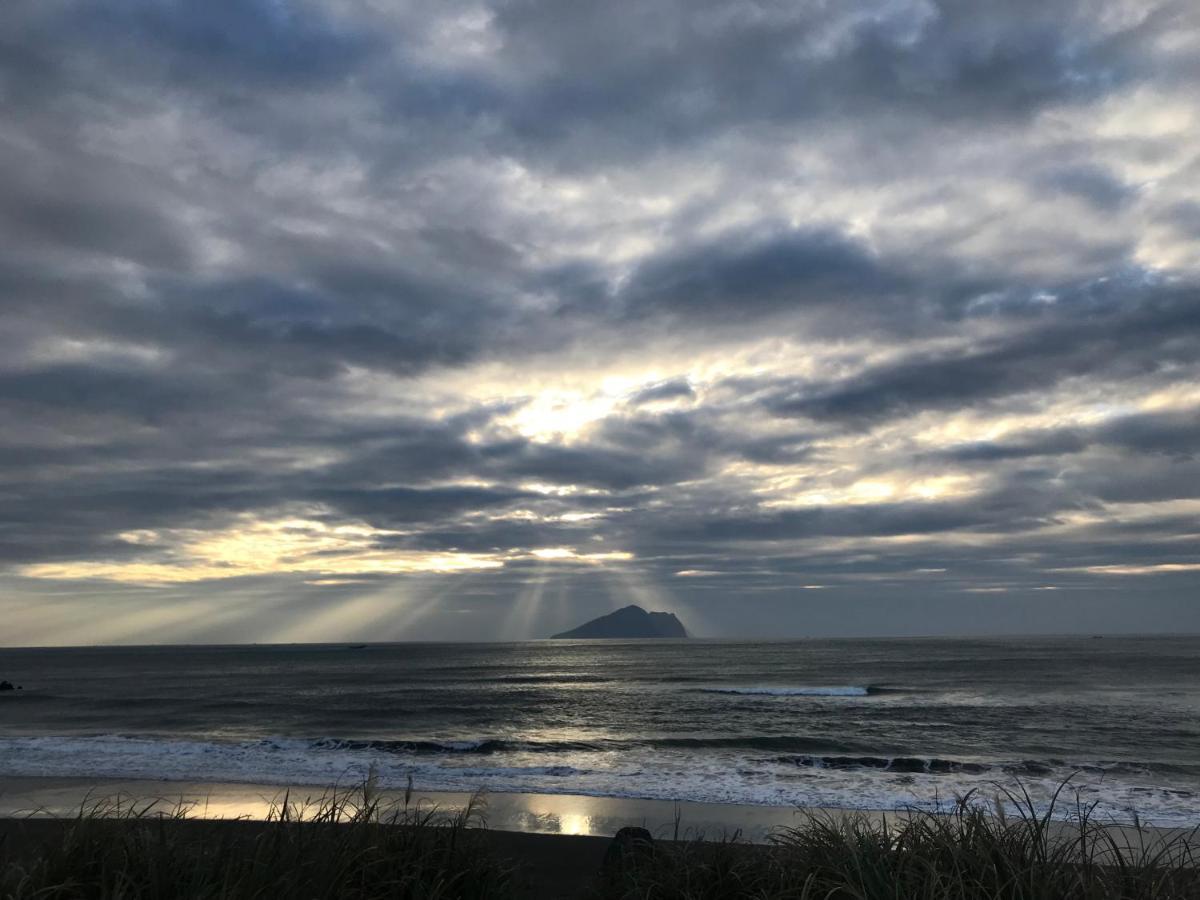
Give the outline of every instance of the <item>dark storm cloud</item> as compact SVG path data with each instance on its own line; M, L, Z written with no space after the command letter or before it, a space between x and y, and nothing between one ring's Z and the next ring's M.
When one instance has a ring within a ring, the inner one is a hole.
M379 585L398 575L353 566L354 553L475 553L506 566L463 578L464 604L485 620L558 564L572 592L602 604L605 566L669 597L711 596L740 611L723 622L767 622L741 595L790 596L800 584L887 585L899 606L929 592L1061 585L1108 592L1114 565L1194 588L1177 566L1195 562L1200 315L1193 121L1195 6L1173 1L1142 9L1056 0L991 8L964 2L809 4L652 2L634 8L525 2L488 5L122 0L102 5L22 0L0 8L0 561L18 596L40 596L50 563L86 604L105 603L124 566L185 567L207 538L252 542L283 533L282 572L251 574L244 558L202 560L196 589L250 597L322 590L296 580L328 570ZM50 640L52 622L11 640ZM593 568L571 552L621 560Z
M984 463L1049 455L1075 454L1086 448L1087 442L1079 431L1072 429L1053 429L1042 433L1036 433L1017 440L981 442L949 448L936 454L936 458L958 462L979 462Z
M1200 202L1181 202L1171 206L1167 214L1168 220L1183 230L1191 237L1200 237Z
M981 442L951 447L933 454L934 458L959 462L988 462L1044 456L1057 456L1081 453L1090 447L1110 447L1129 452L1163 454L1174 458L1191 459L1200 451L1200 409L1191 408L1177 413L1158 414L1148 413L1115 418L1104 425L1092 428L1056 428L1024 433L1003 441Z
M947 2L935 4L859 5L833 17L821 6L754 6L654 4L634 15L616 15L603 7L566 16L552 3L509 4L500 9L495 22L505 41L505 55L543 76L515 107L511 119L527 141L558 143L581 131L609 147L633 140L659 143L704 137L719 123L776 125L827 116L882 114L936 119L975 118L983 108L995 119L1021 118L1052 102L1089 97L1139 76L1143 44L1172 26L1167 14L1118 36L1097 32L1086 5L1023 3L1000 14L969 3Z
M0 234L4 239L8 264L18 268L48 252L57 256L104 255L170 268L188 267L193 255L188 236L163 201L172 198L159 195L125 167L89 156L68 143L51 148L31 146L29 142L0 143L0 180L6 199L0 210ZM48 140L63 139L61 135L49 135Z
M692 398L696 395L690 384L685 380L673 380L664 382L639 390L629 401L633 406L662 400L670 400L682 398Z
M146 420L155 419L184 405L201 406L206 396L187 385L166 378L148 377L144 372L122 371L96 366L60 365L36 370L0 374L0 401L17 407L30 406L98 413L111 412L130 414Z
M1106 287L1096 293L1087 285L1074 296L1067 292L1054 310L1038 310L1031 327L1019 319L1016 335L981 342L963 352L925 356L914 354L895 363L869 368L842 381L778 390L763 400L764 407L776 415L849 422L864 421L929 409L960 408L1006 396L1050 388L1062 380L1090 375L1125 379L1195 362L1200 349L1200 295L1194 287L1142 285L1126 281L1122 292Z
M485 511L494 507L512 505L513 501L532 496L529 492L512 490L462 487L417 489L411 488L387 488L375 487L359 491L337 490L317 492L313 498L327 503L346 515L367 520L379 526L411 524L440 519L451 513L463 513L471 511Z
M382 47L368 32L340 30L332 19L313 7L258 0L233 4L195 4L180 0L118 0L96 7L87 5L67 13L57 25L68 35L88 44L96 41L139 58L155 57L169 76L208 80L216 77L233 81L251 80L282 88L296 82L319 83L337 78L361 66L372 51Z
M880 536L922 534L956 530L980 525L987 521L983 512L975 508L975 504L956 506L944 504L877 504L858 507L834 509L819 508L751 516L734 516L709 519L690 530L671 531L673 536L685 538L692 536L722 541L780 541L817 536Z
M720 241L688 249L676 256L655 259L637 271L621 298L631 314L642 316L659 312L737 319L758 316L765 312L827 303L854 303L865 298L878 303L903 292L910 284L902 272L876 261L861 245L831 232L799 232L757 238L725 235Z
M1043 188L1059 191L1082 198L1102 210L1114 210L1129 202L1134 193L1127 185L1115 178L1103 168L1087 165L1055 169L1045 173L1038 182Z

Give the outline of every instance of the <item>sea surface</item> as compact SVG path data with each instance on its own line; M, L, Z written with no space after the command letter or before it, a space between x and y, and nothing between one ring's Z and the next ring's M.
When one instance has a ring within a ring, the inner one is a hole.
M764 642L702 641L583 641L492 644L397 644L37 649L0 649L0 676L25 688L0 694L0 775L109 777L326 786L361 782L373 768L382 786L438 790L490 790L758 804L864 808L943 807L970 791L977 802L993 803L998 793L1027 791L1040 811L1065 779L1057 814L1067 818L1081 802L1103 818L1167 825L1200 825L1200 638L921 639Z

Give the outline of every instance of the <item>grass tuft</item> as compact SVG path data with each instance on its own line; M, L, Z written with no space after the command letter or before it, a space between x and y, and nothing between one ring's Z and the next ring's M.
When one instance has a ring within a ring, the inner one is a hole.
M1049 809L1039 814L1028 794L1006 794L991 812L964 796L949 813L911 811L889 818L823 813L806 814L801 824L778 832L769 846L749 846L736 840L659 843L652 852L599 882L591 896L605 900L755 898L759 900L1073 900L1200 900L1200 876L1196 831L1166 835L1144 827L1115 827L1094 821L1092 809L1077 803L1071 823L1054 822L1054 806L1061 803L1062 788Z
M12 900L73 898L252 898L331 897L354 898L412 898L418 900L505 898L513 895L513 868L492 855L481 842L484 806L479 796L452 817L432 807L382 809L369 780L361 789L337 792L315 801L294 802L288 797L272 808L267 823L192 821L186 829L177 825L188 813L181 805L164 811L157 803L125 806L107 801L86 805L52 841L9 856L0 872L0 897Z

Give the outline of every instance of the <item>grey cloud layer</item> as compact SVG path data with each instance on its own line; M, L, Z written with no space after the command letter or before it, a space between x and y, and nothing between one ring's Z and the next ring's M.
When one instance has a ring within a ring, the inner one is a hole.
M30 565L177 562L187 539L287 518L374 530L366 550L507 555L503 569L456 578L473 623L493 622L547 565L529 553L548 548L632 554L606 574L568 563L550 575L571 580L564 620L600 608L631 579L665 602L700 604L714 627L764 628L781 618L798 629L815 601L803 584L874 607L873 590L916 605L925 592L1067 590L1111 596L1119 579L1158 601L1162 628L1200 581L1199 508L1200 257L1196 257L1200 124L1188 110L1200 28L1194 5L896 3L595 5L411 3L390 11L352 2L206 4L127 0L97 6L56 1L8 3L0 14L0 552L12 603L45 589ZM563 386L604 403L578 427L545 399ZM243 597L296 589L319 572L239 577ZM820 620L829 631L861 629L852 603L839 620L835 598ZM111 584L75 580L80 605L108 603ZM1112 601L1105 621L1138 628L1143 616ZM51 639L50 617L10 641Z

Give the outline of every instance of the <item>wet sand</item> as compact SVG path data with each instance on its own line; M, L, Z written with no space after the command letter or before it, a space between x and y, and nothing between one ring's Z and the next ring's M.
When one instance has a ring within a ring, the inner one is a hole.
M609 837L625 825L641 825L662 838L730 837L737 833L743 841L762 843L777 829L801 823L803 816L796 808L595 797L567 794L486 793L484 818L490 830L543 834ZM72 816L97 803L144 806L154 803L154 811L166 813L184 806L189 818L263 820L286 799L293 807L315 803L330 791L314 787L142 780L102 780L87 778L0 777L0 818ZM414 791L408 803L452 815L465 807L471 795L463 793ZM380 791L381 806L403 805L404 791Z
M782 807L602 797L571 794L491 793L482 795L481 818L475 821L492 831L549 835L609 838L626 825L646 827L656 838L681 840L737 838L746 843L767 843L778 830L802 825L810 817L860 816L898 822L908 817L904 811ZM188 819L263 821L286 800L293 812L311 809L335 788L232 783L0 776L0 819L67 818L104 804L128 810L131 804L155 814L184 810ZM450 817L462 810L472 797L467 793L414 790L406 800L404 791L384 790L375 795L384 811L404 805ZM1134 847L1148 835L1162 840L1197 833L1193 828L1157 828L1118 822L1108 824ZM361 797L362 786L342 785L336 788ZM1053 826L1069 834L1072 825L1063 821Z

